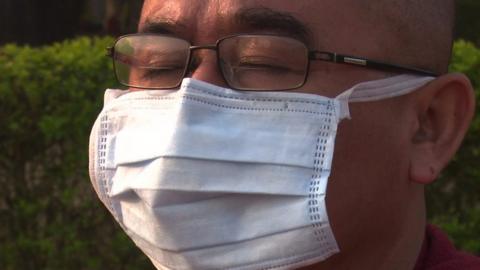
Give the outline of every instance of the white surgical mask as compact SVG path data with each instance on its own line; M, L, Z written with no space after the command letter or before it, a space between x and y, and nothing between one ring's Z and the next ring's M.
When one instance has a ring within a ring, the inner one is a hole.
M127 233L158 269L232 269L245 270L268 269L293 269L322 261L339 251L326 211L325 198L334 150L334 144L338 123L349 115L348 102L375 100L408 93L431 80L427 77L400 76L387 79L358 84L334 99L312 94L282 92L240 92L185 78L179 90L136 91L106 90L105 105L93 128L90 141L90 177L99 197Z

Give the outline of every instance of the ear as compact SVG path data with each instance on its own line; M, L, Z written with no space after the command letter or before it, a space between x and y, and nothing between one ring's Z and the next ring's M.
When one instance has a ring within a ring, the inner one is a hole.
M465 135L474 114L475 102L475 97L473 88L468 78L462 74L455 73L444 75L431 82L423 88L417 91L415 114L416 112L415 127L412 132L411 145L411 151L409 173L411 181L423 184L427 184L432 182L436 179L440 172L448 163L459 147Z

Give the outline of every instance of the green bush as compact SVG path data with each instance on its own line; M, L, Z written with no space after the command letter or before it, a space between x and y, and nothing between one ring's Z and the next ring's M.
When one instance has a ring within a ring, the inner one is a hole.
M151 269L150 264L118 227L114 226L111 217L99 202L88 180L88 137L93 121L101 108L104 88L117 86L112 74L111 61L105 56L106 48L114 41L110 38L81 38L40 48L21 47L6 45L0 49L0 238L0 268L8 270L29 269Z
M117 86L112 74L111 62L105 55L105 48L113 43L111 38L81 38L40 48L20 47L10 44L0 48L0 245L0 264L2 269L153 269L148 261L118 227L96 197L88 179L88 138L92 123L102 106L103 89ZM480 118L477 116L462 148L452 163L437 182L428 189L429 219L447 231L460 248L480 254L480 218L479 193L480 169L478 165L480 150L480 142L476 139L480 134ZM451 69L468 74L477 88L480 82L480 51L471 44L459 40L455 46L455 52Z

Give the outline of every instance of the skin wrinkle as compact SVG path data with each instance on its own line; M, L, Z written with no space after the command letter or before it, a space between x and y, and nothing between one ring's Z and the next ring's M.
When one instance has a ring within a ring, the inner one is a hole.
M263 7L257 7L255 8L246 8L236 12L233 20L229 21L222 17L222 21L237 29L255 29L255 32L266 32L270 31L275 33L279 33L299 39L307 44L311 44L311 31L307 26L290 14L283 12L279 12ZM170 34L183 33L187 27L184 22L160 18L152 20L148 18L141 26L138 31L141 33L149 33Z
M385 44L376 47L377 51L385 51L381 54L385 56L394 55L402 55L402 57L396 57L396 59L384 59L384 60L412 66L417 66L421 68L434 70L440 73L444 73L448 64L450 58L450 54L444 52L449 52L451 48L451 42L441 42L447 40L451 40L453 35L452 31L453 27L447 27L447 32L441 30L446 28L434 23L440 19L449 21L449 24L453 25L453 13L443 12L442 6L449 5L453 1L447 0L440 3L436 1L435 5L430 4L432 0L421 1L423 4L414 3L410 1L405 4L405 0L401 1L395 0L385 1L374 4L369 1L363 1L355 2L355 7L359 9L366 10L368 15L360 19L367 21L374 27L383 27L385 32L390 34L396 41ZM437 8L431 8L427 10L434 15L430 20L425 20L417 15L432 6ZM222 18L228 16L219 11L222 5L218 2L214 2L216 7L215 11ZM250 9L251 14L258 12L269 14L262 5L256 7L257 11ZM228 25L223 18L218 24L220 25ZM285 13L284 16L295 18L295 14L289 14ZM322 44L314 44L320 47L316 49L324 50ZM449 44L445 47L438 47L443 44ZM337 51L340 53L353 53L351 52ZM386 19L387 23L378 23ZM437 36L430 34L440 32ZM169 21L176 21L172 17ZM260 26L258 23L251 26ZM310 32L307 27L305 32ZM397 15L402 13L402 17ZM426 35L430 38L425 39ZM397 44L401 44L400 48Z

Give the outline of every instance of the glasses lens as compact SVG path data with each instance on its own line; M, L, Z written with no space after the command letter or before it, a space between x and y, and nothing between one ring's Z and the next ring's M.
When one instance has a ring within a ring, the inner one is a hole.
M308 50L302 42L286 37L255 35L247 35L245 36L236 36L222 40L219 46L219 59L221 68L226 80L233 88L245 90L275 90L292 89L301 86L304 82L307 74L308 58Z
M184 40L165 36L149 35L134 35L123 37L116 42L114 49L115 72L120 83L131 87L146 88L173 88L179 85L184 75L185 69L187 64L190 44Z

